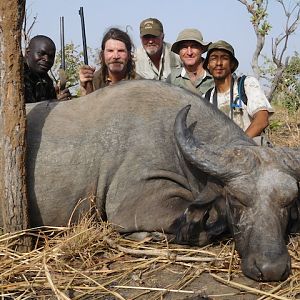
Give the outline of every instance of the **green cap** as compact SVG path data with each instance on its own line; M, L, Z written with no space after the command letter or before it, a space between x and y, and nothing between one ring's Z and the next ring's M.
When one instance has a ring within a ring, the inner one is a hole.
M160 36L163 32L163 26L161 22L158 19L154 18L150 18L143 20L140 24L140 36L142 37L146 35L152 35L157 37Z
M191 28L187 28L189 29L184 29L184 30L180 32L175 43L172 45L171 50L177 54L178 54L180 50L180 46L181 42L186 41L194 41L200 44L203 48L204 49L203 52L206 52L209 45L210 45L210 41L209 43L203 41L203 36L201 32L199 30Z
M209 45L208 50L208 52L205 59L203 63L203 68L207 70L208 71L207 67L210 54L215 50L221 50L225 51L229 53L234 63L234 66L231 71L232 71L232 73L236 70L239 64L239 63L235 56L233 47L228 43L226 41L220 40L218 41L213 43Z

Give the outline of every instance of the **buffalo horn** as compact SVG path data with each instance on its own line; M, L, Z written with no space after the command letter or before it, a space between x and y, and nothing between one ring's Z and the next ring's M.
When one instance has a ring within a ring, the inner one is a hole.
M205 144L195 139L191 131L187 126L186 122L187 116L191 106L189 105L179 111L175 120L174 129L175 138L178 146L185 159L199 169L207 174L219 179L223 182L229 181L231 179L244 174L245 170L251 171L255 166L255 158L251 151L248 151L249 146L236 146L232 147L228 146L212 145Z

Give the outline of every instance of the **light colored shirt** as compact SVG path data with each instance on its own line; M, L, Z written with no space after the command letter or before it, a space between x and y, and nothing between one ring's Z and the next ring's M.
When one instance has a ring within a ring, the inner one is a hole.
M255 114L256 113L261 110L265 110L269 112L269 116L275 112L267 99L257 79L251 76L247 76L244 82L244 86L245 92L247 96L247 105L244 104L244 102L238 99L235 104L239 106L232 110L233 114L233 121L245 131L249 126L252 121ZM230 89L224 93L217 93L217 107L231 118L230 101ZM233 99L237 99L239 95L238 90L237 80L235 80L233 90ZM213 96L215 91L213 89L210 96L210 102L213 103Z
M166 81L174 85L178 86L195 93L201 96L204 96L207 91L213 87L214 87L214 81L211 75L209 75L205 70L203 77L199 78L193 83L190 79L184 67L180 67L182 68L172 69L171 73L168 77Z
M136 65L136 72L142 77L146 79L150 79L159 80L165 81L170 73L172 68L176 68L181 66L181 62L179 56L173 52L171 52L171 45L163 41L163 49L162 54L160 59L159 70L156 67L151 60L147 53L143 47L138 48L135 53Z

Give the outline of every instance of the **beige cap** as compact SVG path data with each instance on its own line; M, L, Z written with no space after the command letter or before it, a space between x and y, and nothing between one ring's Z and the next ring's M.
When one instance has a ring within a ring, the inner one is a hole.
M199 30L195 29L184 29L184 30L180 32L175 43L172 45L171 50L172 51L178 54L180 50L180 43L184 41L194 41L200 44L203 48L204 49L203 52L206 52L208 47L210 44L210 42L205 42L204 43L202 34Z

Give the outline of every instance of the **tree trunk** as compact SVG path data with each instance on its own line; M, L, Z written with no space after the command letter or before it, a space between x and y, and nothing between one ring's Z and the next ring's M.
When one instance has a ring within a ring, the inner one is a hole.
M25 159L26 141L25 137L26 123L26 114L24 101L23 80L23 65L21 47L21 34L22 26L25 10L25 0L13 0L7 1L1 0L0 7L0 78L1 122L0 126L2 132L1 141L1 165L0 189L3 229L5 233L13 232L29 228L28 211L25 171ZM14 247L21 251L29 251L31 239L25 235L15 241Z

